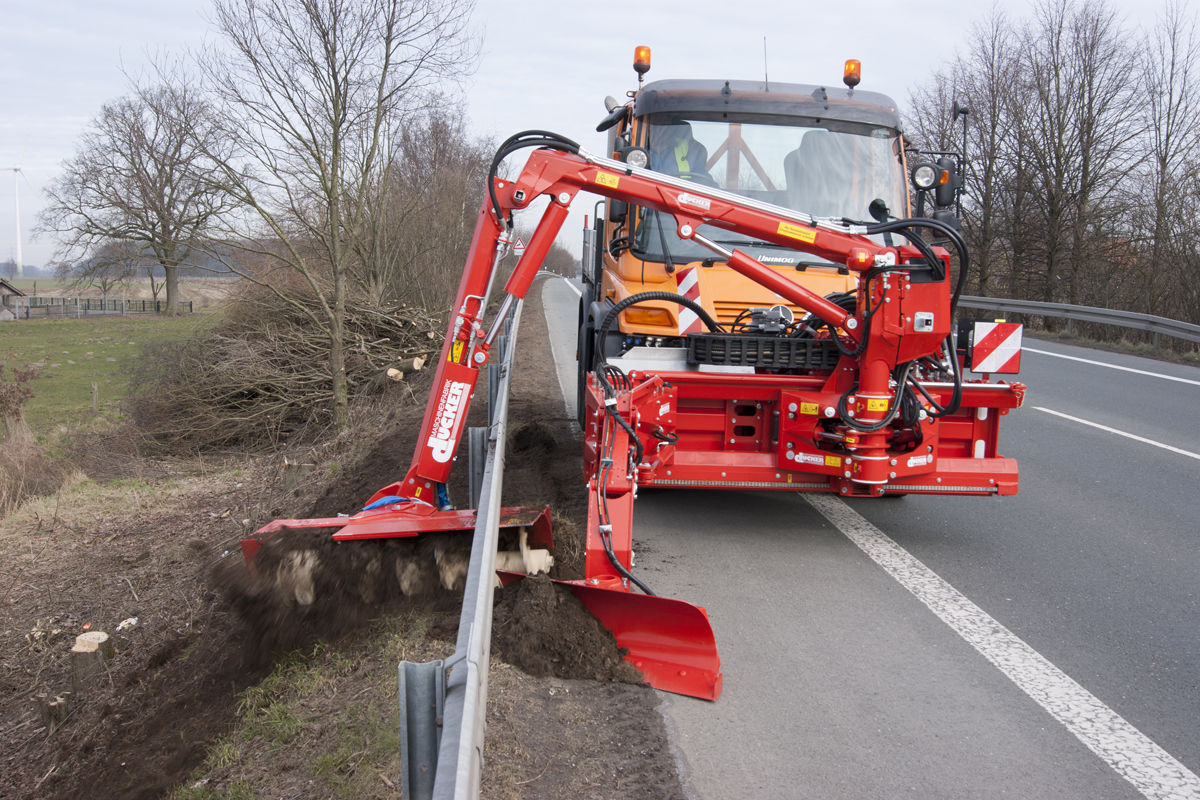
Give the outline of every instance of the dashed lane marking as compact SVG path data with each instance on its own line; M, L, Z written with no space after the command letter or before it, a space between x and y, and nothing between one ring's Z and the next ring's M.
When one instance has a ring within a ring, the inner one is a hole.
M1056 719L1149 800L1197 800L1200 796L1200 778L1186 767L923 564L836 496L809 493L804 498L838 529Z
M569 288L579 297L581 297L582 293L580 289L575 286L569 279L564 279L564 281Z
M1172 452L1200 460L1200 454L1185 450L1110 427L1042 407L1033 407L1037 410L1085 425L1137 441L1155 446Z
M1030 352L1104 367L1163 379L1178 382L1200 386L1200 381L1176 377L1164 374L1120 366L1103 362L1046 351L1026 346L1022 348L1022 352Z

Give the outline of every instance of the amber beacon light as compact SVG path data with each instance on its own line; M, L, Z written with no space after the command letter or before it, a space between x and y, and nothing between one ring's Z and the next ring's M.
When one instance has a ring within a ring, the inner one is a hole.
M855 59L850 59L845 62L843 82L849 87L853 88L859 84L861 79L861 64L859 60Z
M651 49L647 46L637 46L635 49L633 67L640 77L648 72L651 66Z

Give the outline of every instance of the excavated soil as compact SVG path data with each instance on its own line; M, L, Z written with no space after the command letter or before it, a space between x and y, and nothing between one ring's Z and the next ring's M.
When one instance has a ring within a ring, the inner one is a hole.
M235 722L239 693L263 680L280 654L321 640L352 649L369 634L375 621L401 611L425 615L429 638L454 640L459 597L437 582L439 559L469 551L469 536L439 536L440 542L381 542L353 548L333 544L324 530L291 530L262 549L259 570L293 577L264 585L250 581L236 544L245 532L279 516L312 517L355 512L374 491L403 476L411 459L423 406L409 401L378 422L375 440L339 443L324 456L347 459L327 486L310 481L290 495L281 491L281 464L266 461L242 473L128 459L125 475L112 460L96 465L96 479L136 479L150 486L189 484L187 493L163 511L151 500L132 500L126 512L66 526L57 519L30 518L28 530L0 544L0 798L103 796L115 800L164 797L202 762L208 749ZM568 592L542 578L519 581L497 594L484 787L486 797L583 797L682 798L655 695L621 659L614 639ZM552 506L556 533L555 578L581 578L585 496L577 434L567 417L553 367L538 286L523 312L503 495L505 505ZM68 647L84 628L115 632L119 621L138 619L116 637L116 653L102 682L71 702L72 713L55 731L45 729L34 705L36 695L59 696L72 687ZM298 740L286 749L287 769L320 756L319 744ZM435 579L404 592L396 576L410 563ZM452 500L467 504L465 452L450 481ZM311 586L296 584L293 566L312 562ZM484 425L484 392L479 393L468 425ZM295 797L324 797L319 784ZM310 588L316 602L298 602Z
M615 639L565 586L553 582L543 573L511 584L501 593L493 614L493 652L507 662L535 677L551 677L642 684L642 678L636 669L621 658L629 652L618 647Z

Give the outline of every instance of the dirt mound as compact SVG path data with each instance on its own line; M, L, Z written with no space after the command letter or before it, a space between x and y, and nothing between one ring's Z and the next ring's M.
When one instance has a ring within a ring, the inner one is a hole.
M588 679L639 684L643 681L636 669L622 659L629 651L618 647L615 639L565 586L553 582L543 573L513 583L500 592L493 615L493 647L504 660L536 677L554 677L568 679Z
M512 435L510 445L511 451L518 454L532 451L544 453L551 453L555 450L558 443L553 434L546 426L538 422L527 422L516 429Z

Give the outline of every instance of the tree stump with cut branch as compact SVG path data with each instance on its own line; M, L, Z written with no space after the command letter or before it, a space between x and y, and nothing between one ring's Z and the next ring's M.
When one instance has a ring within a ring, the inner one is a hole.
M107 633L96 631L79 635L71 651L71 657L74 689L77 695L95 685L101 677L107 674L107 661L113 657L114 652L111 638Z
M46 728L48 734L53 733L65 720L69 712L68 699L70 692L65 692L52 698L46 694L36 695L35 700L41 721Z

